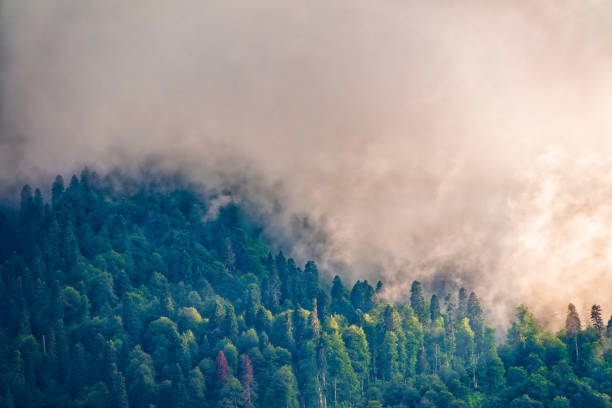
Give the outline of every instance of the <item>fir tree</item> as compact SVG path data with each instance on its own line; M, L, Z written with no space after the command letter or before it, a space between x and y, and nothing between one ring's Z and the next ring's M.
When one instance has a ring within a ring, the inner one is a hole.
M600 305L596 304L592 306L591 313L591 322L593 326L597 331L601 339L604 335L604 331L605 327L602 315L602 309Z
M440 315L440 307L438 298L435 294L431 296L430 303L430 318L432 322L436 320Z
M424 323L426 318L425 301L423 294L423 291L421 283L417 281L413 281L411 288L410 305L415 312L416 316L421 323Z

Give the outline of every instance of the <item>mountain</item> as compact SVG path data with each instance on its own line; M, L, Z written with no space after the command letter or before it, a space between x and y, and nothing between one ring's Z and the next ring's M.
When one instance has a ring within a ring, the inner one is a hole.
M214 198L183 182L169 182L163 178L141 181L99 176L86 170L79 177L73 176L67 187L59 175L53 183L48 203L39 190L23 187L19 209L7 204L0 211L0 405L7 407L294 407L512 407L612 407L612 317L606 326L598 308L594 305L591 325L583 329L576 311L569 308L567 329L556 334L544 329L524 306L518 308L503 345L496 344L493 328L487 323L477 295L462 288L457 294L435 294L426 300L423 285L413 281L409 304L391 304L384 300L384 282L358 281L348 288L337 275L331 283L312 261L300 266L281 252L273 253L261 235L261 228L241 207L231 202L215 212Z

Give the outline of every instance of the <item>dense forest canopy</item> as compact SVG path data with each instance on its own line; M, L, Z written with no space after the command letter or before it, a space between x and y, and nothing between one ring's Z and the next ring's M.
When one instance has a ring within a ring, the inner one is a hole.
M590 316L580 316L570 303L565 328L556 334L544 329L526 307L518 307L503 344L496 344L494 330L487 322L477 294L463 288L456 293L439 293L429 296L420 282L413 281L408 304L390 304L380 296L385 282L356 281L351 288L338 275L328 282L312 260L301 266L281 252L272 253L245 212L234 203L221 208L217 217L206 216L211 203L188 186L134 181L128 187L86 170L66 183L59 175L52 186L49 203L38 189L23 187L19 208L3 207L0 213L0 405L7 407L283 407L287 408L362 407L520 407L612 407L612 317L608 320L596 304Z

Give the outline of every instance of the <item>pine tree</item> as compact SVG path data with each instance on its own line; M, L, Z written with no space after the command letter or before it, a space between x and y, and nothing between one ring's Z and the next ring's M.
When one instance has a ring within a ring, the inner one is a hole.
M258 332L270 333L271 328L272 324L272 314L267 310L263 307L259 307L256 317L255 326Z
M369 374L369 366L371 357L369 352L367 338L362 328L355 325L352 325L344 330L342 337L349 355L351 365L356 374L361 386L361 392L363 395L364 386Z
M252 283L247 287L246 294L246 300L245 304L244 313L245 323L249 326L253 326L256 320L257 314L259 309L261 305L261 297L258 284Z
M436 320L440 315L440 307L438 298L435 294L431 296L430 305L430 317L432 322Z
M413 281L411 288L410 304L420 322L424 323L426 319L425 300L423 294L422 284L418 281Z
M155 372L151 356L144 352L139 344L129 353L129 362L126 368L126 382L128 385L128 393L130 404L134 407L143 408L149 406L155 396L156 389Z
M284 365L275 372L272 378L266 394L264 406L268 407L289 408L299 408L298 397L297 382L290 366Z
M269 253L264 263L267 274L262 284L262 289L263 291L262 296L264 304L269 310L276 311L280 304L281 300L281 283L272 253Z
M113 364L112 383L112 394L111 408L129 408L128 398L126 388L125 380L123 374L119 371L117 369L116 365Z
M461 287L458 293L458 301L456 313L457 313L456 320L460 322L463 318L467 316L467 312L468 296L466 288Z
M448 352L451 358L452 363L455 351L455 318L456 312L455 305L453 302L452 296L449 293L445 298L446 313L445 318L445 329L447 338L448 348Z
M334 406L337 406L338 400L345 401L351 400L359 389L359 384L354 371L350 363L350 359L339 331L338 323L333 317L329 317L326 322L326 327L324 335L325 352L326 356L327 370L329 377L329 393L331 398L334 402Z
M591 313L591 321L594 327L597 331L600 338L603 338L604 334L604 330L605 328L603 319L602 314L602 309L600 305L596 304L592 306Z
M385 332L390 331L395 331L398 327L398 323L394 309L391 305L386 305L383 315L383 328Z
M383 290L383 283L379 280L377 283L375 291L376 291L376 294L380 294Z
M345 289L341 279L337 274L333 279L331 293L332 301L336 300L337 301L341 299L345 294Z
M30 214L31 210L33 206L33 196L32 190L30 186L26 184L23 187L21 191L21 200L20 204L21 212L24 222L27 220Z
M380 353L380 366L383 379L389 381L395 379L399 376L399 366L398 339L396 333L389 331L385 333Z
M204 408L207 406L206 395L206 382L204 377L199 368L200 367L196 367L190 371L186 387L186 392L185 405L189 408Z
M471 292L468 299L467 306L467 311L466 316L469 320L470 327L474 333L477 351L479 354L482 350L484 331L484 321L482 313L482 309L478 298L474 292Z
M298 353L298 361L297 368L298 380L299 386L303 400L302 406L317 408L321 408L324 406L323 399L324 394L321 382L321 371L318 364L318 353L319 339L311 339L302 343Z
M317 296L319 289L319 273L318 269L316 265L313 261L310 261L305 264L304 271L307 277L307 282L306 293L307 299L313 299Z
M274 345L283 347L290 351L295 351L295 341L293 335L291 311L287 311L275 316L270 333L270 340Z
M54 207L57 206L64 192L64 181L62 176L61 175L57 175L52 187L52 204Z

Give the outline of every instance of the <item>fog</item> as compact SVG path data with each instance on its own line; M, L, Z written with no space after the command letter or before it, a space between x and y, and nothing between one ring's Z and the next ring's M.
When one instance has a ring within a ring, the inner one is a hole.
M144 165L181 173L208 186L229 186L258 205L268 220L268 236L290 243L292 254L301 259L314 257L330 275L339 271L346 280L384 278L388 299L404 300L412 279L420 279L440 290L464 286L476 290L486 305L489 318L501 325L520 302L529 305L543 321L559 325L571 300L584 315L592 303L602 304L606 315L612 310L612 5L605 1L483 1L263 0L259 1L133 0L2 0L0 86L1 97L0 182L4 187L72 173L86 165L102 172L117 168L134 173Z

